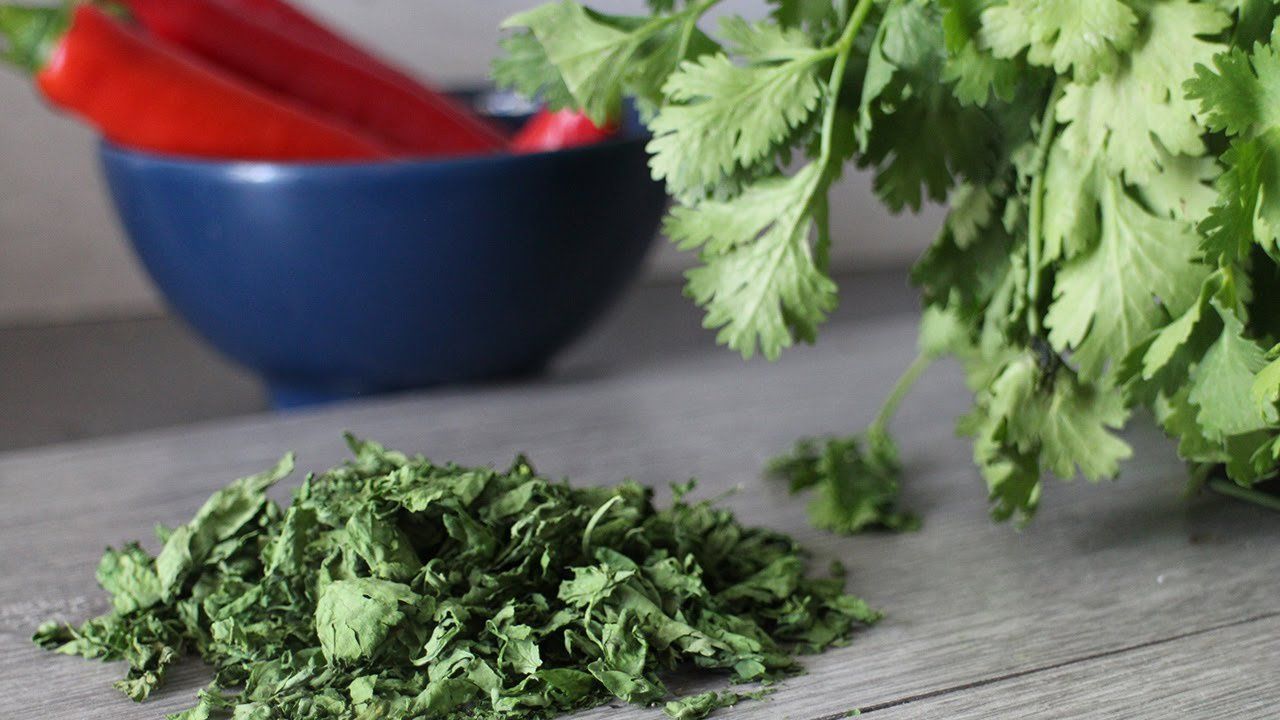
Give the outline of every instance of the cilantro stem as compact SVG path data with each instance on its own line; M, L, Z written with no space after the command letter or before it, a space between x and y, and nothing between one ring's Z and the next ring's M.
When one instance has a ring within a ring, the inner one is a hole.
M687 42L692 33L694 23L704 15L711 9L722 2L724 0L700 0L700 1L687 7L681 11L668 17L671 21L686 20L691 20L695 22L687 22L682 40L687 48Z
M682 58L686 57L693 32L697 25L697 21L701 16L700 14L694 16L691 20L685 23L681 30L680 40L677 57Z
M589 520L584 530L582 541L582 547L583 555L590 557L591 541L592 535L596 527L610 509L615 505L623 501L622 495L616 495L600 507Z
M1030 190L1030 203L1028 233L1028 330L1031 338L1038 337L1042 331L1040 301L1042 273L1041 260L1044 242L1043 231L1045 180L1045 172L1057 125L1054 115L1056 107L1065 89L1064 81L1059 77L1053 87L1042 118L1037 141L1035 161L1035 171Z
M679 50L678 57L683 58L686 52L697 22L704 14L724 0L701 0L675 13L653 16L640 28L634 32L631 40L633 52L659 32L671 24L682 22Z
M840 37L833 47L836 53L836 58L828 84L828 100L823 119L820 162L824 168L833 160L834 131L840 94L854 42L874 4L874 0L859 0Z
M933 358L921 352L900 377L883 404L877 416L870 427L870 431L887 431L888 427L901 403L910 392L921 377L933 363Z
M1210 481L1209 486L1214 491L1226 496L1251 503L1267 509L1280 512L1280 497L1279 497L1250 488L1246 488L1224 479L1218 478Z
M839 99L854 42L874 4L874 0L859 0L840 37L835 43L814 56L813 61L823 60L834 54L835 59L827 88L827 101L823 117L820 156L817 161L819 175L801 206L804 210L794 215L788 235L794 235L807 214L815 210L820 215L827 213L825 192L832 176L832 163L841 160L834 157L834 139ZM818 265L824 265L829 241L827 225L823 221L819 224ZM770 265L775 270L782 259L785 246L780 245Z

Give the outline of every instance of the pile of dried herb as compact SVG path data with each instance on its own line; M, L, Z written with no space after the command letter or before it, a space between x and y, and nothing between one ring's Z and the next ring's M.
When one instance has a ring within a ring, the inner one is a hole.
M614 700L650 704L669 699L659 674L688 667L723 671L736 683L773 680L797 671L795 652L815 652L846 641L853 629L878 617L861 600L843 593L844 578L809 579L802 549L782 534L741 526L729 511L683 500L693 483L677 487L672 508L656 509L649 490L631 481L613 488L578 488L539 477L523 458L506 472L433 463L349 438L356 458L348 464L307 478L284 510L263 493L292 470L291 456L267 473L237 481L211 497L188 525L160 532L163 548L154 559L137 545L105 553L97 578L113 598L114 610L77 628L50 622L37 630L36 643L59 652L130 662L130 673L117 686L135 700L145 700L179 658L194 650L216 669L216 680L179 720L250 719L545 717ZM742 698L729 692L669 701L668 714L694 719Z

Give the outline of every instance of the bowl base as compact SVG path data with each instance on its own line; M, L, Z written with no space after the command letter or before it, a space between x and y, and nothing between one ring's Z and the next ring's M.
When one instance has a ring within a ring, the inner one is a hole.
M285 411L333 404L378 394L373 392L350 389L341 389L319 385L277 381L267 381L268 398L271 408L278 411Z
M265 380L270 408L279 411L284 411L329 405L364 398L371 398L416 390L426 390L455 383L444 380L433 382L415 382L398 387L368 387L327 385L322 382L312 382L267 378ZM541 358L523 367L492 373L463 382L464 385L478 385L523 382L542 376L548 371L549 359Z

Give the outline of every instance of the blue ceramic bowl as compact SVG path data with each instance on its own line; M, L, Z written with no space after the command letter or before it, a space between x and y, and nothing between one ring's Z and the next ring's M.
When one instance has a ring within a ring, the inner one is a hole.
M536 372L600 316L636 276L655 237L665 203L663 188L649 178L641 128L629 127L619 139L590 147L524 156L499 155L451 160L319 165L206 161L157 156L102 143L101 158L115 206L138 256L173 308L222 352L264 376L276 406L290 407L361 395Z

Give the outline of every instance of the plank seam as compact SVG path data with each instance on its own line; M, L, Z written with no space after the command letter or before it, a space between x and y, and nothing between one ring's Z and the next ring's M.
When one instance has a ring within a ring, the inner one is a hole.
M1171 636L1095 653L1081 657L1007 673L970 682L906 696L846 711L819 716L810 720L839 720L854 716L864 715L913 703L989 686L1008 681L1136 651L1171 643L1244 625L1280 617L1280 611L1272 611Z

